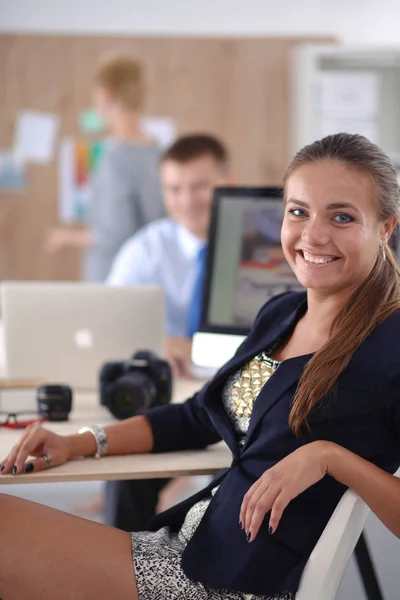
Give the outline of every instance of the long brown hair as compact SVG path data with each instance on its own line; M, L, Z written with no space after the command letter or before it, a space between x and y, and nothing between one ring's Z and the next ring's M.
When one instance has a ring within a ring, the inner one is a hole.
M369 275L352 295L347 304L334 319L330 332L329 339L320 350L316 352L307 365L300 379L289 418L289 424L296 435L300 434L304 425L308 426L308 416L313 407L317 405L321 399L330 395L338 378L348 365L355 351L377 326L400 308L400 271L390 247L385 242L386 261L382 251L379 252L374 265ZM289 166L284 179L285 187L289 178L300 166L322 160L336 160L352 168L370 175L375 187L379 204L379 218L382 222L390 217L400 220L400 196L396 169L386 154L377 146L361 135L338 133L314 142L299 151Z

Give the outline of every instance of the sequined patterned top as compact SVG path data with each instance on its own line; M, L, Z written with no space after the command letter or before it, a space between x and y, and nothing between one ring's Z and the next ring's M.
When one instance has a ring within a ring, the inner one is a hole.
M223 390L222 399L224 407L233 425L234 431L241 449L244 445L254 404L258 395L262 388L281 363L267 356L270 349L259 354L228 379ZM197 502L188 512L178 535L181 542L187 544L197 528L211 500L211 497ZM211 491L212 496L217 492L218 486Z

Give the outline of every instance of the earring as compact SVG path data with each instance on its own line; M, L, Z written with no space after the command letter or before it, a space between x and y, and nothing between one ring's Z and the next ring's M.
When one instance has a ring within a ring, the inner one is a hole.
M386 259L385 244L386 246L387 240L387 235L384 240L382 240L381 244L383 260L385 261Z

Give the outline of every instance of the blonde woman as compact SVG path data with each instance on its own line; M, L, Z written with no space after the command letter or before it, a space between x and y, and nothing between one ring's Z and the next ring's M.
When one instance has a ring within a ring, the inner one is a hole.
M51 252L69 246L85 250L85 256L82 276L84 280L101 282L105 280L110 270L114 258L121 245L140 228L165 214L159 178L159 153L155 145L144 135L140 126L140 118L145 100L145 77L142 64L138 60L128 57L118 56L102 61L95 75L93 94L95 107L104 120L109 136L104 143L104 148L91 185L91 198L88 225L87 229L58 228L51 233L47 246Z

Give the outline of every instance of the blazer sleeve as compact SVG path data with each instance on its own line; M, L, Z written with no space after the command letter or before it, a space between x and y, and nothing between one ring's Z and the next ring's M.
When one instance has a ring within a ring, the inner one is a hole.
M153 452L163 452L188 449L199 449L220 441L221 437L215 428L204 406L204 397L208 392L209 384L205 384L201 391L182 404L174 404L151 409L142 413L148 418L152 429L154 441ZM238 348L232 360L238 355L245 352L255 344L258 333L262 330L264 317L267 307L270 309L282 299L294 295L289 292L275 297L268 301L259 311L249 334ZM214 377L218 377L220 372L225 368L225 364Z
M150 423L152 429L154 444L152 452L156 453L181 450L203 448L211 444L221 441L221 437L214 427L203 405L203 397L207 384L203 389L182 404L172 404L151 409L142 413L146 416Z

